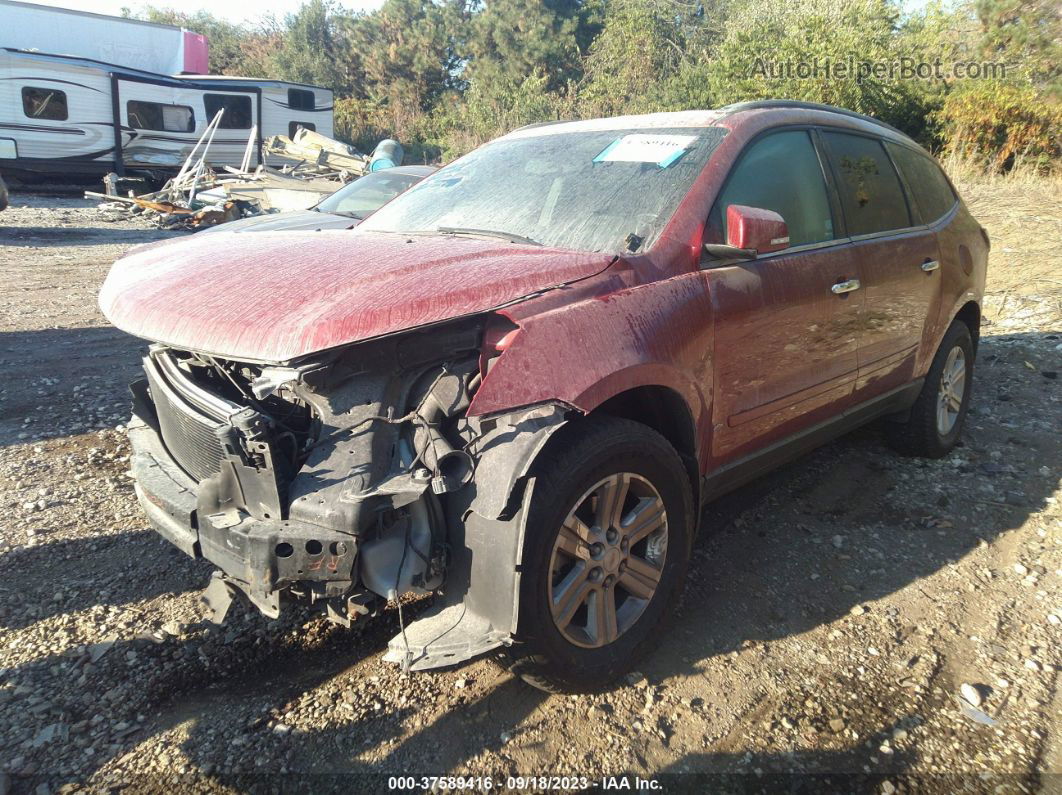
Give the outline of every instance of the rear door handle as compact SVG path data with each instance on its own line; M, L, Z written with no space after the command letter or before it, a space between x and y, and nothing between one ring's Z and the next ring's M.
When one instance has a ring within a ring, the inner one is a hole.
M831 292L838 295L848 293L859 289L861 285L859 279L851 279L834 284L831 288Z
M940 265L939 261L933 260L927 260L921 264L921 269L926 272L931 272L938 269Z

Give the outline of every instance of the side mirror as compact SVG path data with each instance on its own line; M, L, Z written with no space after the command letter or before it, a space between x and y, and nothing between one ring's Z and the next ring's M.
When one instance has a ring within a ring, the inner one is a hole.
M758 255L779 251L789 247L790 241L786 222L779 213L765 209L739 205L730 205L727 209L727 244L735 248L754 252Z

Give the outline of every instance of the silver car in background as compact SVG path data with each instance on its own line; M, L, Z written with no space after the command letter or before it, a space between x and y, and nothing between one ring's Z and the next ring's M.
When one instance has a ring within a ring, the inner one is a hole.
M393 198L438 170L435 166L414 165L396 167L370 173L349 183L310 209L250 217L208 228L199 234L221 231L225 232L342 229L352 228Z

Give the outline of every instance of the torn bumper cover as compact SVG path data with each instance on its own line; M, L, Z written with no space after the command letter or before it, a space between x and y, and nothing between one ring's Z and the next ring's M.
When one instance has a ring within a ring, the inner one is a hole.
M186 554L211 561L219 570L206 596L220 621L234 592L241 592L266 616L278 617L283 599L321 602L330 618L346 624L404 593L440 592L435 605L392 641L386 658L416 670L457 663L507 642L517 627L520 553L523 546L530 464L551 434L564 424L568 407L547 404L488 419L463 417L475 368L459 362L403 366L402 350L392 345L379 353L393 369L367 367L364 355L346 377L337 366L310 369L258 368L245 402L195 374L220 365L156 346L145 360L146 378L133 383L134 417L129 427L136 494L154 528ZM266 404L279 389L304 413L304 424ZM236 367L224 371L236 381Z

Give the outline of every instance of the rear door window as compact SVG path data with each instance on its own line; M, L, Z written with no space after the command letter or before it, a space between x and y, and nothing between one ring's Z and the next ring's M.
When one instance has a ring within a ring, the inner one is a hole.
M175 132L193 132L195 128L195 121L193 109L187 106L164 104L144 101L130 100L127 104L127 115L130 126L140 129Z
M712 211L707 238L712 242L726 242L726 208L735 204L771 210L780 214L787 223L791 247L828 241L834 238L834 227L822 168L815 148L806 129L773 133L753 143L743 155L731 174Z
M880 141L873 138L829 131L822 131L835 173L848 235L855 236L879 233L908 227L912 225L905 197L897 174Z
M955 205L957 198L940 168L930 157L911 148L890 142L886 142L886 147L903 176L923 223L931 224L949 212Z

